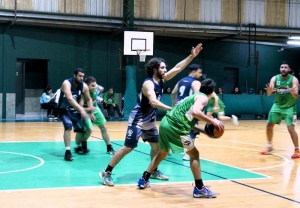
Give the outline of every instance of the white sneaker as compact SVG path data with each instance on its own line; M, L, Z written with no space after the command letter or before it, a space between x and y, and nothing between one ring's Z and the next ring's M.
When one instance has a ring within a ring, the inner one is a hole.
M184 153L183 160L188 161L190 161L190 156L188 154Z
M234 125L238 126L239 125L238 118L234 115L230 116L232 117L232 121Z
M172 156L173 154L172 150L170 148L169 154L168 152L168 156Z

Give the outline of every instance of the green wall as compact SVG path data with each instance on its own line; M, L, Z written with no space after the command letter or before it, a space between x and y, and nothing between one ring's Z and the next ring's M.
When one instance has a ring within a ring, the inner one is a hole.
M73 70L77 67L82 67L86 72L86 76L91 75L95 77L98 83L102 85L106 88L113 87L116 93L121 93L125 91L125 86L122 80L122 74L125 71L119 70L120 65L119 60L119 49L123 49L123 34L113 35L111 33L91 31L52 28L44 27L31 27L14 25L10 28L6 25L0 25L0 76L1 82L0 89L0 93L15 93L15 71L17 59L40 59L49 60L48 65L48 81L43 86L50 85L55 90L60 87L63 80L72 76ZM239 86L243 92L246 92L245 83L247 81L249 87L255 87L255 66L247 67L248 51L248 46L246 43L220 42L206 42L201 40L154 36L154 57L162 57L167 61L168 71L177 63L189 55L192 46L202 42L204 49L198 57L194 59L193 63L199 63L203 65L204 73L215 80L218 86L222 86L223 71L224 67L230 67L239 68ZM290 49L278 52L279 47L257 45L257 49L260 53L259 62L259 88L263 88L275 74L279 73L279 66L282 60L290 61L293 69L298 70L299 63L298 58L300 54L299 48ZM144 68L145 63L138 62L138 69L136 74L137 80L137 89L139 89L146 75ZM185 70L164 85L173 88L177 81L183 77L188 75L188 71ZM135 65L137 57L129 58ZM32 82L42 82L41 80L33 79ZM147 56L146 61L153 57ZM2 104L6 101L4 95Z

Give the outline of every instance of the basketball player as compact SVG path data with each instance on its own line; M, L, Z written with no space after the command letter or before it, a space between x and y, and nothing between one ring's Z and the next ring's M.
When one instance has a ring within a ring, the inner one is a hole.
M190 72L189 76L185 77L178 82L175 86L171 94L173 106L180 102L182 100L186 97L195 93L199 92L201 85L200 81L198 80L201 78L202 74L202 69L201 65L196 64L192 64L188 67ZM190 136L194 143L194 141L196 137L199 133L198 131L191 130L190 132ZM189 155L185 154L184 152L183 160L187 160L188 161L190 160Z
M112 158L104 171L100 172L99 175L102 180L104 185L115 186L111 177L113 169L122 158L136 148L140 137L145 141L149 142L151 148L150 153L151 159L159 153L158 136L158 131L155 124L156 120L156 115L157 109L165 110L169 110L172 108L160 102L164 87L163 88L164 82L169 80L184 69L200 52L202 49L202 44L198 44L195 48L193 47L189 56L180 62L173 68L167 72L166 65L166 61L161 58L153 58L146 63L148 77L144 80L141 91L142 93L141 99L130 113L128 126L124 146L117 151ZM168 180L168 177L164 175L156 166L153 170L152 174L152 178L163 180Z
M284 118L295 149L294 150L294 154L290 157L293 159L300 158L299 149L298 136L295 130L295 126L297 121L296 108L297 101L298 95L298 90L299 82L297 78L289 74L290 70L290 66L288 62L283 61L280 66L280 74L272 77L270 81L266 86L267 94L269 96L275 93L275 100L273 105L269 113L268 118L266 130L267 136L267 149L261 152L261 154L266 155L270 154L273 150L272 144L273 134L273 129L275 124L280 124L282 119Z
M113 155L115 152L110 142L110 138L105 124L106 122L105 118L97 104L97 91L96 89L98 86L95 78L90 76L86 78L85 83L87 84L90 94L90 96L93 102L95 109L91 115L90 113L90 119L88 119L84 120L84 126L89 129L92 129L93 125L94 125L98 126L101 132L103 139L105 142L107 146L107 154ZM83 154L84 152L80 145L79 147L75 148L76 153ZM87 107L86 102L83 107Z
M210 117L213 117L213 113L216 113L219 120L224 121L228 120L232 120L232 123L235 125L239 125L238 119L235 115L231 115L231 117L227 116L225 116L225 107L226 107L222 100L218 97L218 95L214 92L209 100L209 102L210 106L208 107L206 115Z
M92 129L85 129L83 125L82 119L88 119L89 117L85 109L79 104L83 94L83 96L87 103L90 113L94 110L88 87L83 81L84 77L84 72L81 68L77 68L74 72L73 78L66 79L62 84L61 89L61 93L59 99L58 105L59 113L59 117L63 124L65 129L64 134L64 141L66 150L64 158L67 161L72 161L73 159L70 149L71 141L71 135L72 125L74 128L74 132L77 132L75 140L77 145L81 145L83 142L83 150L87 153L86 141L89 137L91 135Z
M207 116L202 112L207 104L209 99L214 91L215 84L213 80L207 79L201 82L200 92L199 92L187 97L183 100L171 110L167 112L165 117L161 120L159 128L159 144L161 149L158 155L153 158L151 163L147 170L143 174L142 178L139 179L138 183L138 187L142 189L150 187L149 179L151 174L160 163L168 154L168 153L171 148L173 153L179 153L186 149L186 153L190 156L190 165L195 181L195 185L193 195L196 198L215 198L216 194L210 191L208 187L204 186L201 175L200 162L200 155L191 138L189 132L195 125L200 120L211 123L212 124L221 131L224 131L224 127L223 122Z

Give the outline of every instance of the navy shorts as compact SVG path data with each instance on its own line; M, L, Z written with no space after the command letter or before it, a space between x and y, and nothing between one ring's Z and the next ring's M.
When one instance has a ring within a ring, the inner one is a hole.
M128 147L134 148L136 147L140 137L142 137L143 141L145 142L158 143L158 131L156 127L151 128L153 129L145 130L141 130L143 129L136 127L138 126L128 126L124 145Z
M65 130L72 130L72 125L74 129L74 132L79 132L83 133L84 131L83 121L82 121L80 113L76 110L72 110L61 108L59 108L59 117L62 122L64 126Z

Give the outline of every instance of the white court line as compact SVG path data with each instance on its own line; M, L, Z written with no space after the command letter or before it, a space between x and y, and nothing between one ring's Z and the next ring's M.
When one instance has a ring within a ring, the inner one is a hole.
M4 174L9 173L18 172L25 171L37 168L43 165L44 164L44 160L38 157L32 155L26 154L21 153L11 152L0 151L0 153L9 154L13 154L25 156L34 158L39 160L41 162L37 165L29 168L20 169L18 170L6 171L0 172L0 174Z
M290 162L287 158L283 156L278 154L272 153L272 155L275 155L279 157L284 159L284 162L278 165L266 167L260 168L256 168L244 169L238 168L234 166L231 166L232 167L243 170L246 170L251 172L251 170L261 170L273 168L280 167L285 165L289 162ZM253 151L257 152L257 150L255 149L245 148L237 147L227 146L217 145L203 144L199 144L201 145L208 146L223 147L227 148L240 149ZM229 166L231 165L229 165L213 161L213 162ZM263 157L268 157L268 155L260 155ZM254 172L252 173L259 174L255 172ZM265 176L268 177L270 176ZM262 173L261 175L263 175Z

